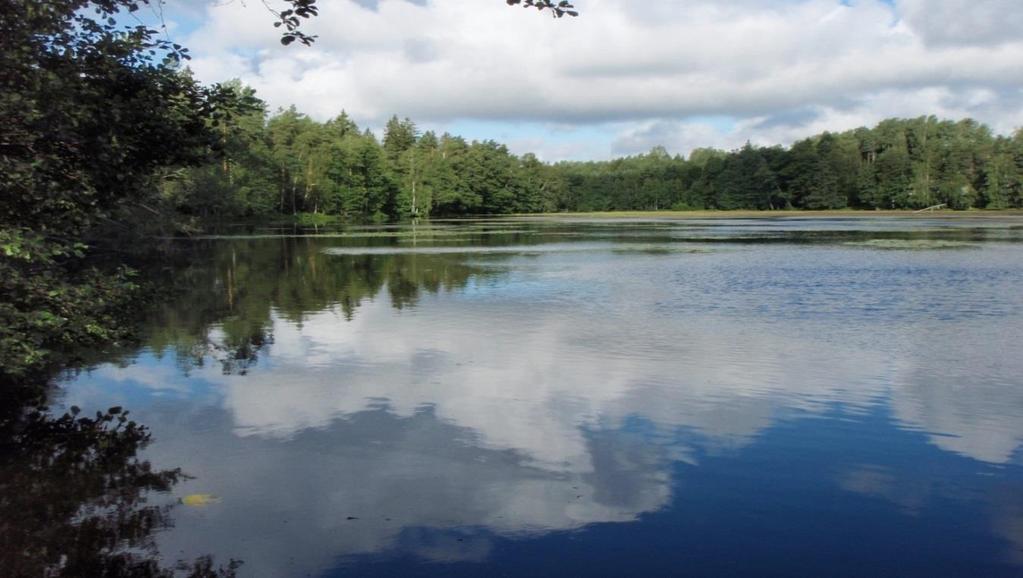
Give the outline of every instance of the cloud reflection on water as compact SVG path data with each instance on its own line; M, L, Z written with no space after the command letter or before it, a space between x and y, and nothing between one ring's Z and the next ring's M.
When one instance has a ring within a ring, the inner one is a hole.
M791 247L714 254L626 255L596 252L505 258L502 273L477 279L469 256L468 281L396 309L387 291L361 301L356 314L336 303L296 315L272 309L268 325L272 337L246 375L225 373L216 363L194 368L188 378L170 376L174 360L146 357L124 368L102 367L70 388L67 403L87 404L116 382L139 399L150 388L162 397L137 410L159 435L151 454L196 476L195 488L225 496L225 504L181 515L179 530L164 535L165 548L204 552L212 545L272 575L322 571L348 555L400 551L431 560L482 560L489 555L493 538L575 530L597 522L630 522L667 507L678 495L673 463L699 464L702 456L735 452L754 443L772 426L792 420L839 415L851 420L884 407L901 428L921 432L937 448L991 464L1016 464L1023 439L1023 392L1017 386L1023 363L1014 353L1020 331L1017 316L933 316L918 303L950 302L949 291L964 291L976 255L924 259L929 267L950 267L962 274L947 285L922 285L912 299L835 299L829 307L819 281L798 267L777 267L793 256ZM877 293L899 287L905 256L860 251L802 248L801 259L853 270L872 269ZM835 487L892 501L911 514L923 503L901 479L881 467L865 466L840 475ZM993 526L1014 541L1018 519L1006 513ZM991 284L966 288L978 293L1005 289L1005 279L980 272ZM856 317L857 307L888 307L900 322L886 323L884 311ZM799 320L790 309L809 293L811 316ZM987 303L1018 314L1018 294ZM997 252L985 267L1003 267L1012 260ZM209 335L213 341L227 339L217 327ZM772 307L750 307L758 298ZM422 268L435 257L420 255ZM673 306L681 293L689 302ZM649 426L637 432L636 419Z

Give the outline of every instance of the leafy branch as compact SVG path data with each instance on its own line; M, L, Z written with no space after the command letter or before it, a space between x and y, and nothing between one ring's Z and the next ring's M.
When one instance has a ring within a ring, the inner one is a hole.
M560 18L567 15L574 17L579 15L575 9L574 5L566 0L561 0L557 2L550 0L506 0L508 6L521 5L525 8L534 8L538 10L550 10L553 17Z
M277 17L278 21L273 24L275 28L285 28L280 40L285 47L297 41L309 47L318 36L305 34L300 28L304 21L319 14L319 10L316 4L316 0L285 0L290 8L280 11L276 10L268 4L267 0L263 0L264 7ZM509 6L520 5L526 8L534 8L538 10L549 10L553 17L558 18L566 16L579 16L573 4L566 0L505 0Z

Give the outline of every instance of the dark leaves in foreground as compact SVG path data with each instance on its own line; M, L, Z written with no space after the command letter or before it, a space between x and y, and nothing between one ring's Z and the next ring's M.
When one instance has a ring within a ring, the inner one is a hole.
M318 15L318 8L315 4L316 0L286 0L291 8L279 12L270 8L271 12L279 19L273 26L279 28L283 26L285 30L280 40L283 45L289 45L297 40L306 46L311 45L317 37L313 35L308 35L299 30L303 20Z
M186 50L146 26L122 26L116 23L145 3L123 0L89 2L82 0L0 0L0 161L0 388L23 382L43 366L60 364L60 351L104 345L124 339L130 303L138 289L121 258L112 258L101 268L85 258L98 255L100 248L123 251L126 244L110 249L110 232L136 229L160 216L155 176L160 171L204 163L217 151L221 138L215 127L246 106L244 97L223 86L202 87L179 65L189 57Z
M567 15L573 17L578 16L578 12L574 9L574 5L566 0L561 0L557 2L550 0L506 0L507 4L511 6L516 5L521 5L526 8L535 8L538 10L550 10L553 17L560 18Z
M317 36L306 34L299 29L305 20L318 15L319 11L315 0L285 0L290 7L282 11L270 10L278 19L273 26L277 28L285 28L280 40L283 45L287 46L296 41L308 46L314 42ZM553 17L559 18L566 16L579 16L573 4L565 0L556 1L548 0L506 0L508 5L521 5L527 8L535 8L539 10L549 10Z

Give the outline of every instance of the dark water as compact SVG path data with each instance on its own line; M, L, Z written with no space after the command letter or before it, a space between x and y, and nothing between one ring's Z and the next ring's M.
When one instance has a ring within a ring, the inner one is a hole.
M192 478L150 499L170 503L194 493L219 497L204 505L175 504L172 527L158 531L155 541L166 558L243 559L240 576L577 575L798 576L1023 576L1023 221L994 219L790 219L693 221L478 221L294 236L280 230L188 241L191 259L171 272L187 290L152 317L145 347L65 381L54 407L82 406L87 412L122 404L154 434L145 455L156 467L180 468Z

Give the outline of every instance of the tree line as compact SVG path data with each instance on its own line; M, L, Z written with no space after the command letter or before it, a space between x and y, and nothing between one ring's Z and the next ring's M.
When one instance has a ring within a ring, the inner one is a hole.
M333 215L352 221L390 221L419 217L568 211L746 209L918 209L942 203L953 209L981 208L996 209L1023 206L1023 133L1001 137L974 120L951 121L928 117L886 120L874 127L812 136L787 147L759 147L748 144L737 150L697 149L684 158L657 147L648 153L605 161L543 163L532 153L517 156L494 140L472 141L448 133L420 132L412 120L395 116L387 122L382 139L360 127L344 112L325 122L316 121L292 107L271 114L252 92L235 81L231 86L256 104L247 112L222 121L216 129L222 156L214 163L168 172L162 180L162 197L182 214L207 219L305 214Z
M460 215L542 211L556 208L545 203L544 190L549 168L532 155L517 157L496 141L469 142L458 136L419 131L413 121L394 117L387 123L382 140L357 126L345 112L325 122L318 122L290 107L269 115L265 104L256 100L251 90L234 83L230 84L254 107L217 125L219 159L203 166L168 171L161 180L162 197L179 213L200 218L259 217L305 213L337 215L356 221L380 221L435 215Z
M873 128L861 128L839 133L827 132L798 141L788 148L744 146L731 152L705 148L694 150L687 159L670 155L661 147L647 154L604 162L560 163L552 169L561 176L564 199L560 207L567 210L748 209L917 209L944 203L952 209L986 208L997 209L1023 207L1023 131L1010 137L994 135L988 127L973 120L950 121L928 116L912 119L886 119Z

